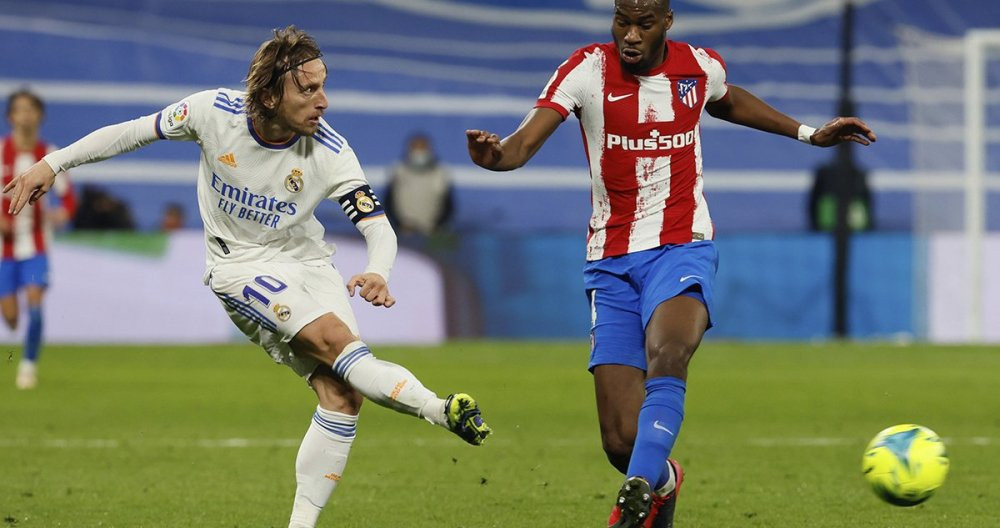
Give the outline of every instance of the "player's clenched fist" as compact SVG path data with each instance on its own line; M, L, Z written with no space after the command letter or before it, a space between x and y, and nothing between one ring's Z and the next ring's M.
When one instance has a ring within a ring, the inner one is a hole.
M478 165L485 168L491 168L497 165L503 156L503 149L498 135L482 130L474 130L466 130L468 149L471 160Z
M351 297L355 296L356 288L360 287L360 292L358 292L361 297L375 306L380 306L391 307L396 303L395 299L390 293L385 279L380 275L376 273L363 273L352 277L347 285L348 292Z
M10 206L8 212L17 215L29 201L33 204L49 191L55 180L55 173L45 160L40 160L22 174L14 177L3 189L4 194L12 192Z

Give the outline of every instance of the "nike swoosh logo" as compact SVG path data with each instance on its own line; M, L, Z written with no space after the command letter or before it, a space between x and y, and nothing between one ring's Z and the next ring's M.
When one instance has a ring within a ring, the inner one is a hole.
M701 276L693 275L685 275L687 276L682 276L679 281L680 282L684 282L692 278L701 278Z
M653 427L655 428L666 432L673 436L677 436L674 433L667 428L661 425L658 421L654 421Z
M607 97L608 102L615 102L629 97L633 95L633 93L629 93L622 95L616 96L610 93L609 93Z

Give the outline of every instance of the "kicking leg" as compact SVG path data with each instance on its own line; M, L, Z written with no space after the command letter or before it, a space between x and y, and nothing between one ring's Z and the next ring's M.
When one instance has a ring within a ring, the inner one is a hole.
M373 402L400 412L416 416L451 430L471 444L480 445L492 431L483 421L477 403L466 394L454 394L445 399L438 398L436 394L426 388L411 372L399 365L375 358L368 347L337 317L328 313L303 327L290 343L296 353L308 354L331 366L334 374Z
M655 489L665 484L670 476L664 469L663 461L669 456L680 429L683 418L688 364L708 327L708 313L701 301L685 295L681 295L664 302L655 309L646 329L646 347L648 366L646 383L646 396L639 414L636 440L627 475L642 477Z
M622 473L626 474L635 441L639 414L645 395L644 385L645 374L637 368L621 365L600 365L594 368L595 390L603 447L610 463ZM648 514L651 519L658 520L662 518L666 519L664 505L669 503L670 509L669 516L672 520L672 502L668 502L677 479L673 478L667 484L657 489L652 495L650 507ZM608 526L614 526L622 520L622 509L617 503L609 518ZM666 461L664 471L668 476L680 475L676 462ZM657 528L671 526L667 524L651 524Z
M595 392L603 447L610 463L621 472L626 474L633 452L640 412L645 396L644 382L647 363L645 348L645 333L642 322L639 299L633 284L616 275L595 272L588 275L588 286L594 286L589 292L591 306L593 339L590 366L594 376ZM637 493L638 501L631 496L635 494L631 488L625 502L616 501L608 520L608 527L634 526L656 516L661 500L653 492ZM665 458L659 461L665 467L668 463Z
M654 311L646 329L646 348L648 367L645 385L646 396L638 415L638 426L632 456L627 469L627 479L619 494L619 505L630 513L611 526L630 527L645 526L672 527L677 494L682 480L682 472L679 465L670 461L665 465L679 432L683 417L688 364L708 326L708 311L700 300L682 294L660 304Z
M318 397L319 403L300 447L296 460L296 473L297 487L289 524L289 528L313 528L320 514L340 480L354 439L358 415L363 399L362 395L333 375L329 368L320 365L310 378L310 383Z

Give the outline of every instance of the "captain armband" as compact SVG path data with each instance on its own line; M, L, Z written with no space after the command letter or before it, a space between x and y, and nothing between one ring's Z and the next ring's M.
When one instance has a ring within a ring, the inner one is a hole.
M356 224L363 219L384 214L384 210L381 203L369 185L364 185L340 197L338 201L345 213L352 222Z

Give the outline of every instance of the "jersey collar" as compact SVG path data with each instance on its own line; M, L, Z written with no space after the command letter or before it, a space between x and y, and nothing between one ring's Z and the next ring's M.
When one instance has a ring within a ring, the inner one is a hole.
M256 130L255 126L251 117L247 116L247 124L249 133L258 144L263 147L274 150L278 150L287 149L297 142L300 137L298 134L294 134L289 140L281 143L273 143L266 140L261 137Z

